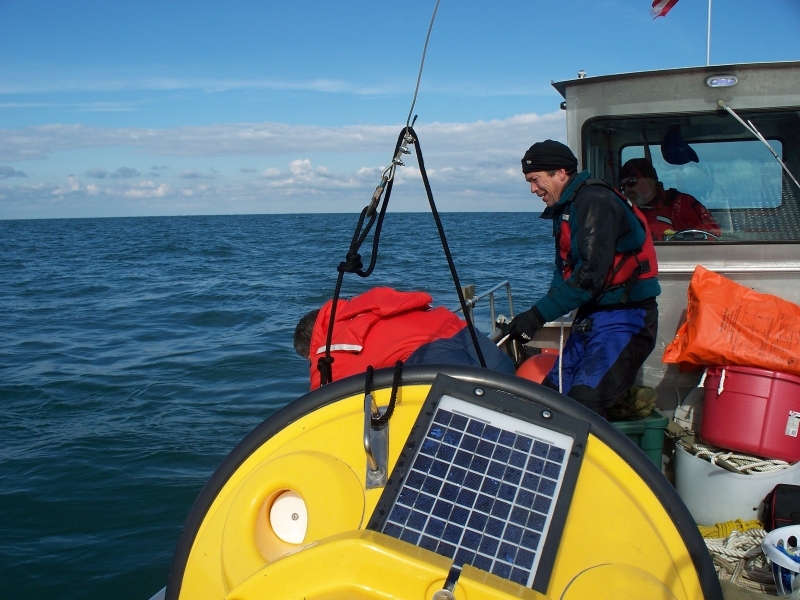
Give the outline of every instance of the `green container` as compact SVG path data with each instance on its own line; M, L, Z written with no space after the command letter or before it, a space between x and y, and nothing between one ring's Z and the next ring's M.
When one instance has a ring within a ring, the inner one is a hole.
M662 465L661 457L664 443L664 432L670 420L658 409L654 409L651 415L640 420L626 421L614 421L610 423L630 439L661 469Z

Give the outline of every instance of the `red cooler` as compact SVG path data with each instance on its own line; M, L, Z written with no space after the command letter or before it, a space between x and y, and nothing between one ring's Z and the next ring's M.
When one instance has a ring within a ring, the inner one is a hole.
M751 367L735 366L709 367L705 381L704 405L699 435L705 441L719 447L764 457L794 462L800 461L800 377L780 372Z

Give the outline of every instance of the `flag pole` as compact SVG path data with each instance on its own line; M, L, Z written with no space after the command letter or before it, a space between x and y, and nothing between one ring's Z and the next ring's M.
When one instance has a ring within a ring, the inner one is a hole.
M707 49L706 66L710 66L710 49L711 27L711 18L712 4L712 0L708 0L708 17L707 40Z

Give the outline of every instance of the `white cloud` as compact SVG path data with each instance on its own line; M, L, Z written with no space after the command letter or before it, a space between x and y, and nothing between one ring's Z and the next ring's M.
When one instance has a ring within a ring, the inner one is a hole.
M274 123L241 123L185 127L169 129L103 128L90 126L57 124L0 130L0 160L19 160L42 159L57 151L91 148L124 147L139 149L159 156L272 156L326 152L347 153L391 153L401 125L355 125L339 127L328 127ZM493 149L513 149L514 153L522 152L536 139L547 137L564 138L565 114L560 111L544 115L528 114L514 116L507 119L464 123L434 123L418 125L417 129L425 152L460 151L468 148L477 153L484 153Z
M166 184L161 184L156 187L154 183L148 180L140 182L136 187L132 187L121 192L121 195L130 198L148 198L165 197L171 188Z
M174 173L173 185L154 183L156 167L149 170L152 176L135 185L98 168L86 170L86 176L102 179L109 185L84 185L74 176L67 185L0 183L0 218L23 218L29 216L83 216L94 214L197 214L271 212L360 211L370 198L390 157L401 126L369 126L323 127L267 123L223 125L162 130L92 128L73 125L52 125L14 130L0 130L0 152L19 157L45 156L52 152L87 147L128 147L137 152L181 156L217 156L227 153L234 156L274 155L270 167L262 170L257 178L244 176L217 178L211 173L188 169ZM520 115L508 119L465 123L433 123L417 127L433 192L440 210L527 210L536 205L522 179L518 161L534 140L565 138L564 112ZM397 168L391 210L429 210L413 148L411 156L403 158L407 166ZM72 204L59 204L55 214L51 208L53 198L69 198ZM115 200L99 206L97 196Z
M261 173L261 177L266 178L272 178L280 176L281 171L277 168L267 168Z

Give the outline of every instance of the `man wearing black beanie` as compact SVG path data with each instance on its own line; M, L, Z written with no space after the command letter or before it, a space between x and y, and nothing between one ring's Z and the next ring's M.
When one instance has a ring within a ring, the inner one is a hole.
M591 179L588 171L577 172L578 161L570 149L558 141L546 140L532 145L522 158L522 170L532 192L542 199L546 207L541 218L552 219L555 242L555 271L548 293L530 309L514 318L507 329L511 338L528 343L544 324L577 309L571 333L562 354L562 382L557 362L543 383L562 392L602 415L634 384L638 370L655 346L658 314L655 298L660 292L655 251L646 220L634 205L603 180Z

